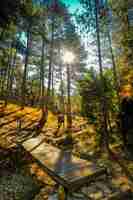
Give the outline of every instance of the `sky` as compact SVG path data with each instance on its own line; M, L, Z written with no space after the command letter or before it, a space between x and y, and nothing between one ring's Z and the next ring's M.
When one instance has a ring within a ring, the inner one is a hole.
M67 5L69 10L72 14L75 10L76 12L76 9L80 8L81 4L80 6L79 0L61 0L62 2L66 4L66 7ZM21 36L24 43L26 42L25 39L26 41L26 37L24 31ZM49 0L47 0L47 1L48 1Z
M87 63L88 68L90 67L94 67L98 69L100 67L96 64L98 64L97 59L96 53L97 49L94 48L96 48L92 43L92 45L88 43L93 42L91 41L95 38L92 38L91 33L90 34L85 36L86 35L81 35L81 39L85 46L85 48L88 52L88 56ZM64 3L65 3L68 8L70 13L74 13L77 9L81 9L82 7L79 1L81 0L60 0ZM50 0L44 0L47 2Z
M97 53L96 54L97 50L97 49L96 45L92 44L88 44L91 43L94 39L91 34L91 33L87 35L86 34L86 38L84 34L82 38L82 34L81 37L81 39L85 46L86 51L87 49L88 54L87 65L88 68L93 67L97 70L99 70L99 67ZM82 8L80 3L78 2L81 0L60 0L67 5L70 12L72 13L78 9L80 8L80 9ZM110 62L106 59L103 59L103 67L110 66ZM104 0L103 1L104 3Z
M64 2L68 7L69 5L69 8L70 12L74 12L76 9L80 7L80 5L79 0L62 0L62 2Z
M99 69L97 68L99 67L95 65L97 65L97 57L94 52L94 46L88 45L88 41L89 42L91 41L90 37L91 39L91 36L87 37L81 37L83 44L84 42L85 48L88 52L88 58L86 62L86 63L88 67L88 68L92 66L95 66L95 68ZM81 3L80 5L79 0L62 0L62 2L63 2L69 7L69 11L72 13L78 9L81 8Z

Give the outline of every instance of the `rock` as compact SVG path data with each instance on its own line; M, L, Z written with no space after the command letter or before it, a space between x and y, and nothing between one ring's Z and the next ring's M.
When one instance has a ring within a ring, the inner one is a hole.
M17 174L7 175L6 175L0 178L0 199L3 200L31 200L40 189L38 185L36 184L35 183L31 177L26 176L19 174L15 173Z
M103 196L103 193L100 191L96 192L94 195L94 199L97 200L101 200Z
M107 186L105 183L101 182L96 182L96 187L99 189L103 191L103 193L107 195L107 194L111 193L111 191Z

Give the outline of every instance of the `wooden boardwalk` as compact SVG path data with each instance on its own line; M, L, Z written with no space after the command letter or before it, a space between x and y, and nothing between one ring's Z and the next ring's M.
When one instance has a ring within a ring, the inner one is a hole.
M86 161L82 159L76 157L72 155L71 150L69 151L63 151L44 142L41 137L38 137L30 139L22 144L22 145L26 151L30 152L30 153L41 167L49 176L59 184L61 185L70 192L72 192L84 184L90 181L95 180L95 178L101 175L106 173L106 169L96 166L96 164L90 161Z

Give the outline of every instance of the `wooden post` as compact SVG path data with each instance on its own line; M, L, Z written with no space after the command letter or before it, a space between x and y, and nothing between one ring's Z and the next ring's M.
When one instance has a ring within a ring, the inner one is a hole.
M67 65L67 94L68 98L67 107L67 128L70 129L71 129L72 125L72 121L71 110L71 105L70 90L71 85L70 78L70 68L68 67L70 67L68 63Z
M17 117L16 122L17 127L17 131L18 133L21 132L22 126L22 119L19 115L19 117Z
M0 108L0 117L2 118L4 115L5 107L2 105Z

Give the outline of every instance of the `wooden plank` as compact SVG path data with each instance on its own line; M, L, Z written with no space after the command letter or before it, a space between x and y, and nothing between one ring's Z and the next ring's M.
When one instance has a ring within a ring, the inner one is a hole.
M54 143L60 144L66 139L66 135L64 136L64 135L57 138L54 138L54 139L51 137L49 137L50 141ZM87 131L87 129L86 129L84 130L83 130L76 132L72 134L72 138L74 139L81 135L84 135L85 131Z
M98 176L105 173L105 169L100 168L96 166L93 162L84 160L73 156L71 151L61 151L61 150L46 143L42 142L42 138L36 137L38 138L31 139L23 143L23 147L28 151L29 151L36 161L43 169L45 171L57 182L64 186L65 187L70 190L73 190L81 185L86 182L93 180Z
M128 9L128 15L129 25L132 26L133 26L133 8L129 8L131 9Z

